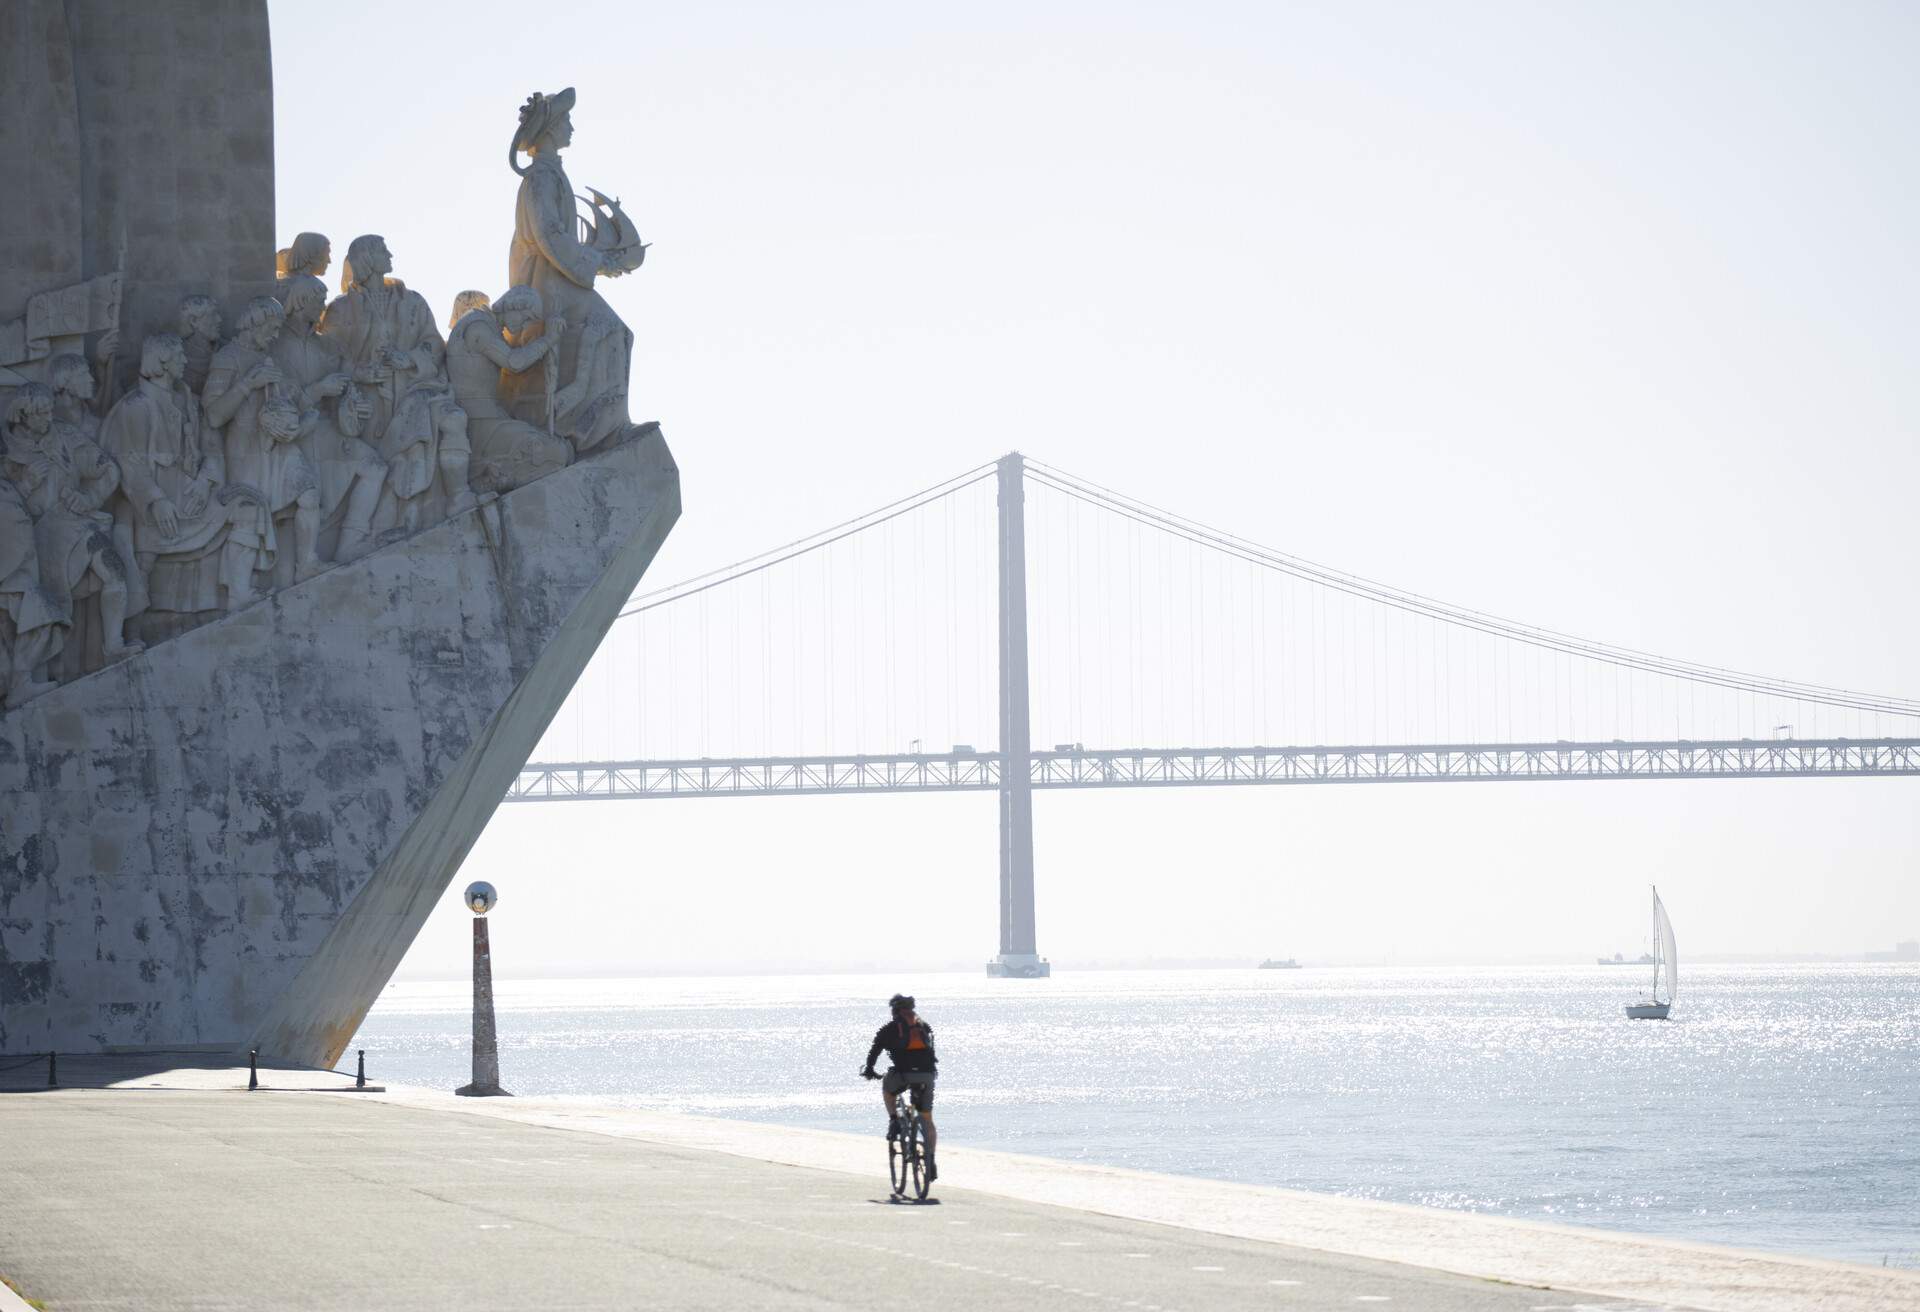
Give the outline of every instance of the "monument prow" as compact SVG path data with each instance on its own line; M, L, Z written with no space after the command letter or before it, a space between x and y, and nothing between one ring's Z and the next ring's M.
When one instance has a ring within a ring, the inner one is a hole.
M0 1053L146 1048L257 1049L283 1062L334 1064L679 516L678 474L657 425L643 425L634 439L44 695L0 716L0 909L8 948L0 962Z
M269 1060L326 1067L337 1060L680 514L678 473L657 425L630 419L631 332L594 283L639 270L648 248L618 203L594 192L591 223L580 213L561 156L573 139L573 89L529 95L515 120L507 160L520 180L503 292L461 291L445 338L425 297L398 278L386 238L367 230L345 243L331 300L332 239L308 230L273 252L271 67L264 0L138 5L112 0L21 0L0 10L0 121L23 147L0 223L0 1053L255 1049ZM189 162L202 184L175 187Z

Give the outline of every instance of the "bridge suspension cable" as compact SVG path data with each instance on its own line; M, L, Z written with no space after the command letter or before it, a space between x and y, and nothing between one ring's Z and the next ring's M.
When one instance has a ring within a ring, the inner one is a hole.
M1029 477L1075 500L1223 554L1359 598L1477 632L1589 660L1770 697L1901 716L1920 716L1920 701L1768 677L1676 659L1578 637L1446 603L1287 554L1091 482L1040 461L1028 459Z
M617 618L627 618L744 578L822 549L920 509L994 475L995 462L988 462L876 509L788 543L654 591L633 596Z

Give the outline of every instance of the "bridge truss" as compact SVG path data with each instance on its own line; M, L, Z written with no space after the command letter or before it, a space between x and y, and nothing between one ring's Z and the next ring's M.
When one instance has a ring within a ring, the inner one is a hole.
M1206 748L1031 751L1027 776L1033 789L1058 789L1443 782L1920 776L1920 739L1768 740ZM1001 787L1002 757L998 752L965 750L951 753L534 764L522 769L507 795L508 802L531 802L756 796L993 791Z

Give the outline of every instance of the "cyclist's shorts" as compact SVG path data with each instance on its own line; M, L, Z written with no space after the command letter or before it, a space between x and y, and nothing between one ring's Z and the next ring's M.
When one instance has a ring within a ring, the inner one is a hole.
M934 1099L936 1072L909 1072L894 1068L888 1071L883 1080L883 1091L890 1096L899 1094L902 1090L911 1087L910 1097L913 1106L923 1113L930 1113Z

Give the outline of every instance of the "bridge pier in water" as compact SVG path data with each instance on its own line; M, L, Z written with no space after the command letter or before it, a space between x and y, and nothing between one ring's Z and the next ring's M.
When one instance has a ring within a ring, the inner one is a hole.
M1050 974L1050 963L1037 955L1034 896L1024 516L1024 459L1017 451L998 461L999 705L1001 764L999 784L1000 878L1000 938L998 955L986 965L990 977L1044 978Z

